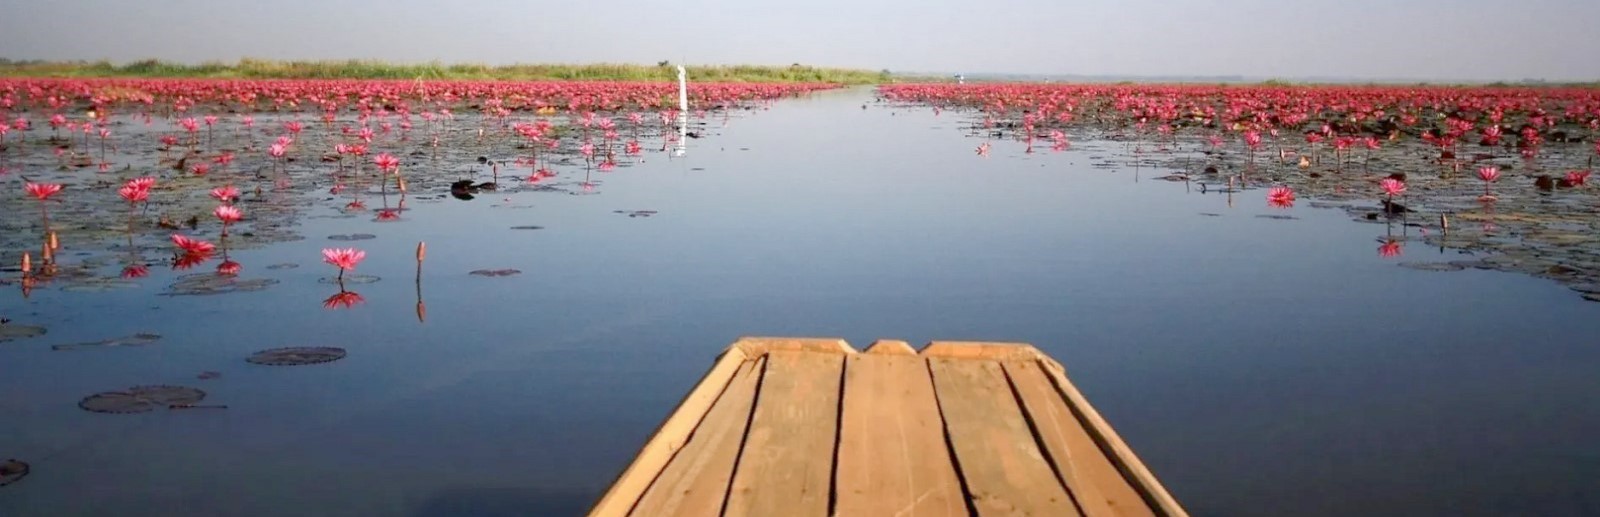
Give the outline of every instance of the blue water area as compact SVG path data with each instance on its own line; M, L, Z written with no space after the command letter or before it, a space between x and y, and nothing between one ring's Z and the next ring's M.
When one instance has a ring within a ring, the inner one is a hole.
M399 222L337 216L344 200L322 199L300 219L302 240L231 253L249 277L279 281L263 291L210 296L162 296L177 273L157 271L134 289L87 294L44 287L25 300L14 286L0 295L0 316L50 329L46 336L0 344L0 455L32 462L32 475L0 490L0 515L574 515L588 508L727 345L742 335L840 336L862 346L877 338L1029 341L1064 363L1075 383L1194 515L1600 515L1600 306L1549 280L1489 271L1432 272L1396 267L1400 260L1453 260L1461 256L1411 242L1400 259L1378 256L1382 225L1355 223L1340 209L1270 209L1260 189L1229 195L1151 179L1172 171L1094 165L1128 150L1124 142L1078 140L1064 153L995 140L990 157L980 157L962 114L875 104L868 89L784 101L712 123L715 136L691 140L685 157L647 152L642 162L601 174L594 195L521 191L412 203ZM75 404L88 394L150 384L193 385L228 407L114 415L85 412ZM382 280L346 286L366 301L348 309L325 310L322 301L339 291L320 255L322 247L354 245L368 252L356 272ZM251 352L285 346L338 346L349 356L321 366L269 367L244 362ZM50 345L95 341L142 332L164 336L149 346L56 351ZM419 288L413 250L423 240L429 246ZM326 235L372 233L377 239L337 243ZM477 277L469 271L506 268L521 275ZM562 169L564 178L582 174L580 163Z

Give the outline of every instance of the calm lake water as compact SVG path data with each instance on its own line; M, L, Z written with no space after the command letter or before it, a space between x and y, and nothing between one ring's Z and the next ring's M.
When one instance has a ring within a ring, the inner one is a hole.
M838 336L862 346L877 338L1021 341L1033 343L1066 365L1073 379L1183 504L1198 516L1597 515L1600 503L1600 306L1549 280L1489 271L1428 272L1396 267L1398 261L1462 258L1409 242L1402 260L1377 255L1383 225L1359 224L1338 209L1269 209L1260 190L1227 197L1149 178L1168 172L1092 166L1124 151L1124 143L1077 139L1070 151L1025 153L1020 143L995 141L991 157L977 157L962 114L873 104L869 89L778 102L768 110L711 119L713 137L690 141L686 157L647 152L644 163L603 174L595 195L519 191L411 204L400 223L338 217L341 200L320 201L300 218L307 240L233 253L247 277L280 280L265 291L201 297L158 296L176 274L158 270L134 289L89 294L42 288L25 301L14 286L0 294L4 316L50 328L44 337L0 344L0 455L32 462L31 476L0 491L0 515L574 515L587 509L724 347L741 335ZM107 416L74 405L87 394L147 384L195 385L229 408ZM321 300L337 292L319 249L351 243L369 252L357 271L383 280L353 286L367 301L349 310L325 310ZM325 366L263 367L242 361L253 351L284 346L339 346L350 356ZM141 333L166 336L152 346L54 352L49 347ZM417 321L413 252L418 241L429 243L422 289L428 318ZM518 268L522 275L484 279L469 270ZM325 235L375 233L373 240L341 244ZM629 217L618 210L656 210L653 217Z

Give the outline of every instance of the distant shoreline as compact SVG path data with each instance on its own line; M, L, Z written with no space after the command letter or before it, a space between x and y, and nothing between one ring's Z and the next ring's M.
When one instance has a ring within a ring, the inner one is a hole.
M118 64L107 61L57 61L0 59L0 77L113 78L311 79L490 80L589 80L676 81L676 64L664 61L653 65L627 64L533 64L491 65L467 63L439 63L405 64L368 60L287 61L242 59L234 63L213 62L189 64L150 59ZM787 66L740 65L686 65L690 81L711 82L757 82L780 83L818 82L855 85L890 82L893 78L888 71L817 67L795 64Z

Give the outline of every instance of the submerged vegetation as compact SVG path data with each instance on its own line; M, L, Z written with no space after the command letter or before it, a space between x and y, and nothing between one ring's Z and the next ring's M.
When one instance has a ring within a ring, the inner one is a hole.
M665 60L654 65L626 64L528 64L492 65L473 63L393 63L371 60L285 61L254 59L242 59L234 63L211 62L189 64L151 59L118 64L107 61L23 61L0 59L0 77L84 77L284 79L525 80L591 80L676 81L676 65ZM724 65L686 65L689 80L704 82L820 82L844 84L870 84L890 82L890 71L815 67L796 63L786 66Z

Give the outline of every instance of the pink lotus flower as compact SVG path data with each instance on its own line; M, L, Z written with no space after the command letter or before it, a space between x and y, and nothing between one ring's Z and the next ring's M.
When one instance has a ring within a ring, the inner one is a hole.
M1574 187L1586 185L1587 179L1592 172L1585 170L1581 171L1575 170L1566 173L1566 177L1567 183Z
M242 271L242 266L240 263L230 260L225 260L217 266L216 271L218 274L228 276L236 276Z
M979 145L976 150L976 154L979 156L985 157L989 156L991 145L986 142Z
M226 226L242 220L242 211L236 207L224 204L216 207L212 214Z
M171 241L186 254L203 255L209 255L215 251L215 245L209 242L192 238L179 234L171 234Z
M1396 195L1400 195L1406 192L1406 186L1404 182L1393 178L1385 178L1380 183L1382 188L1386 195L1391 197Z
M374 157L373 162L382 171L386 173L396 173L400 166L400 160L391 154L385 153L380 153Z
M131 185L125 185L118 190L119 196L131 203L147 202L150 191L137 188Z
M287 149L284 144L274 143L269 148L269 155L275 158L282 158L286 153Z
M142 190L148 190L152 189L156 182L155 177L145 176L143 177L135 178L128 181L125 186L131 187Z
M1276 208L1288 208L1292 207L1296 199L1295 194L1291 188L1282 186L1277 186L1269 189L1267 196L1269 206Z
M191 169L192 173L198 176L202 176L208 174L210 170L210 165L206 163L196 163Z
M335 266L340 269L341 277L344 271L353 270L365 257L365 252L354 248L330 248L322 250L324 262Z
M25 185L25 191L31 196L41 201L47 200L52 196L61 191L63 187L59 184L26 182Z
M237 188L231 185L215 188L210 191L210 196L224 203L230 203L239 199L240 194Z
M1496 181L1500 175L1499 168L1492 166L1487 166L1485 167L1481 167L1478 171L1478 175L1485 183Z

